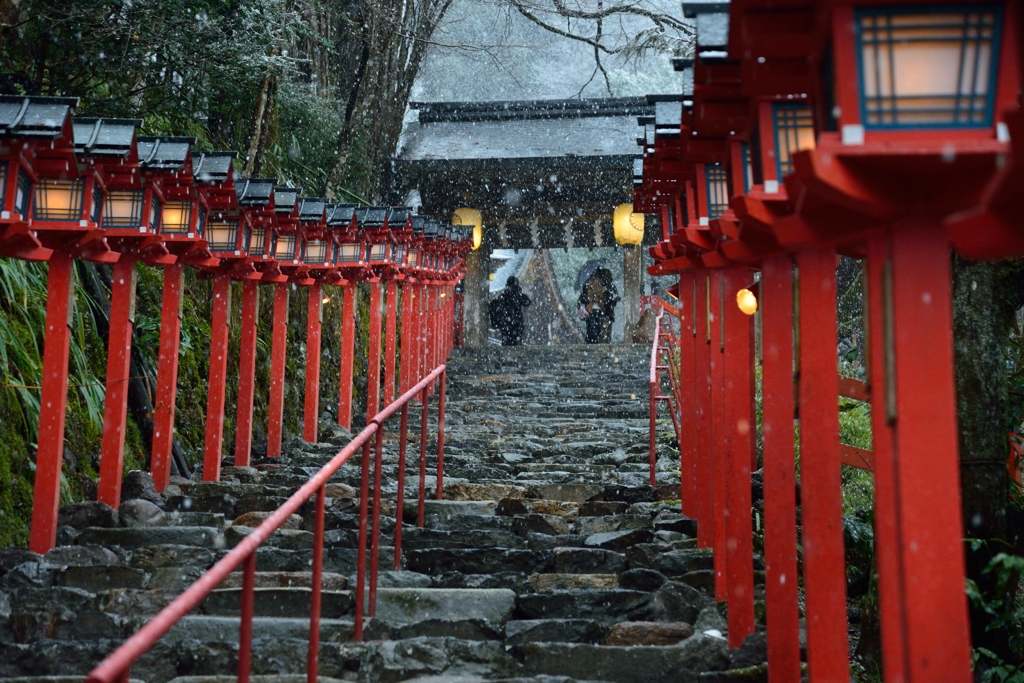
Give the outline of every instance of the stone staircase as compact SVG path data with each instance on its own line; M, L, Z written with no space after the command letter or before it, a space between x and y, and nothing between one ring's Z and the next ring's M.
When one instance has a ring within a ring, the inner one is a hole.
M758 632L736 651L726 648L724 608L714 603L711 551L695 548L695 522L678 514L678 466L668 423L661 424L657 489L648 486L647 408L648 347L512 347L457 352L449 364L444 499L433 501L435 458L429 456L425 527L416 529L417 448L410 442L400 573L392 571L398 436L389 431L385 449L378 605L362 643L353 642L353 604L358 526L358 463L344 465L328 484L319 677L385 683L404 681L603 681L624 683L766 681L764 635ZM126 476L122 506L116 511L96 502L62 508L59 547L42 557L21 549L0 550L0 678L78 680L246 535L350 439L345 431L324 423L320 445L292 441L280 460L256 460L253 468L224 467L221 483L176 480L161 496L142 472ZM252 669L255 683L297 683L305 680L313 518L310 502L258 551ZM241 576L235 573L136 664L131 677L150 683L227 683L236 669ZM410 410L410 435L419 435L414 412Z

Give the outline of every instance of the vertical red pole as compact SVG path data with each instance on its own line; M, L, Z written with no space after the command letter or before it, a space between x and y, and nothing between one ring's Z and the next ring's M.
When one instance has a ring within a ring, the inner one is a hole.
M399 395L403 394L412 387L409 363L413 355L414 335L412 331L413 309L412 286L407 280L401 287L401 349L398 361L399 371Z
M240 600L240 615L239 648L237 675L238 683L248 683L251 669L252 639L252 621L254 614L254 598L256 559L256 554L254 550L244 561L243 572L243 582Z
M764 525L766 576L766 617L771 626L767 633L769 676L770 683L799 683L801 676L799 632L794 437L793 333L793 294L792 263L790 257L774 257L763 261L761 285L761 313L763 317L762 424L763 439Z
M419 492L417 505L418 509L417 514L417 526L421 528L424 526L425 506L425 497L426 487L425 483L426 475L426 457L428 434L428 416L429 402L428 391L425 386L421 392L421 416L420 439L419 468Z
M119 506L122 480L127 407L136 288L136 260L123 254L114 265L107 351L107 369L100 467L97 499L114 508Z
M285 388L285 377L290 289L291 285L287 283L276 283L274 291L273 318L270 377L270 389L268 406L267 457L277 457L281 456L283 407Z
M798 254L799 282L800 383L799 396L804 585L808 657L811 680L826 682L849 680L845 563L843 530L839 446L835 255L831 248L810 248Z
M259 301L259 286L257 280L244 280L243 284L239 371L239 386L236 410L236 424L234 464L239 467L246 466L250 463L256 364L257 329Z
M948 237L940 224L928 218L910 218L893 227L891 246L892 309L890 333L893 393L896 406L888 406L895 418L892 467L884 476L894 476L897 507L894 516L899 526L902 603L906 630L903 634L907 680L917 683L962 683L973 680L971 670L970 629L965 591L965 561L963 556L956 398L954 367L951 280Z
M363 618L365 613L366 557L368 534L369 473L371 453L369 439L363 445L362 450L360 495L359 500L360 506L359 513L360 517L358 538L357 561L357 581L355 591L355 642L362 642L363 626Z
M382 536L380 527L383 445L384 435L383 424L379 423L374 436L375 443L374 458L372 517L371 558L369 589L369 616L375 616L378 574L380 541Z
M436 500L443 500L444 455L445 437L445 415L446 393L446 370L441 372L439 380L438 428L437 437L437 469Z
M180 339L183 264L172 264L164 267L157 383L153 418L154 426L151 456L151 472L157 491L162 492L169 483L173 442Z
M316 501L314 527L314 542L311 579L311 596L309 641L307 659L307 683L317 683L322 589L322 574L325 519L325 503L326 495L325 486L321 485L316 494Z
M322 300L322 286L320 282L316 282L309 287L307 306L307 328L305 392L303 438L307 442L316 443L318 436L319 398L319 382L321 355L321 333L323 305Z
M393 570L398 571L401 565L401 552L402 530L404 515L405 476L407 444L408 438L408 401L402 405L401 411L399 439L399 456L397 478L396 524L395 529Z
M730 647L739 647L747 636L755 631L751 500L751 451L754 445L755 417L752 410L751 394L753 371L753 317L742 312L737 305L736 294L749 282L750 274L746 268L732 268L724 274L725 294L722 315L726 341L725 373L726 489L725 506L729 640Z
M727 601L727 556L726 547L727 539L726 514L726 441L728 433L725 417L725 363L722 318L722 305L724 297L724 283L721 271L712 271L709 283L711 331L710 349L711 363L711 404L712 428L711 455L712 459L714 512L714 554L715 592L717 601Z
M680 367L678 381L678 413L680 421L680 448L682 513L692 519L698 519L698 484L697 447L696 384L698 377L695 371L697 344L696 325L699 318L695 309L695 277L693 273L686 273L679 278L679 298L681 315L680 326Z
M67 254L54 251L48 265L48 284L45 338L36 471L33 492L32 528L29 547L33 552L44 554L54 547L56 539L57 521L60 498L60 481L63 458L65 417L68 381L68 366L74 290L73 259Z
M891 681L907 681L906 643L907 625L903 602L905 591L900 549L902 542L898 518L897 467L893 452L895 436L889 413L891 406L887 391L893 378L886 365L895 360L892 339L892 289L890 239L886 234L870 239L868 245L865 303L867 307L868 379L872 394L872 439L873 449L875 554L879 578L878 590L884 678Z
M381 303L381 285L379 280L370 282L368 346L367 387L367 423L378 413L380 406L381 368L381 324L382 320Z
M338 424L351 430L353 370L355 333L356 283L352 282L344 285L343 296L341 356L339 396Z
M203 480L208 481L218 481L220 473L223 431L230 315L231 279L229 275L223 273L215 275L213 282L213 305L210 340L209 387L205 439L204 444L204 469Z
M712 346L710 338L710 282L707 271L696 271L695 278L694 308L697 312L694 318L695 351L694 390L694 412L697 455L698 489L697 499L698 513L698 546L704 548L714 547L715 529L714 466L713 453L712 388L714 381L711 362Z
M388 405L395 399L395 385L397 334L397 307L398 285L396 281L390 280L386 283L385 296L385 304L386 308L385 319L384 383L384 393L382 399L384 407Z

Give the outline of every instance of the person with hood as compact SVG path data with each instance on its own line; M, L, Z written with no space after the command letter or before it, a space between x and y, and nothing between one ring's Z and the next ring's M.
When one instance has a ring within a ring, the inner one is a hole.
M611 271L605 268L598 268L587 280L578 301L578 314L586 321L586 343L591 344L601 343L606 344L611 343L611 337L612 325L615 319L614 309L620 300L614 285Z
M524 294L517 278L513 276L508 278L504 290L490 305L490 317L491 325L499 330L501 334L503 346L523 345L524 321L523 309L531 304L530 298Z

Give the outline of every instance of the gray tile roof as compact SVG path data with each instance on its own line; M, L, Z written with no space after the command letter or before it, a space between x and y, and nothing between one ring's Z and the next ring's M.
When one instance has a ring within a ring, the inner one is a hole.
M195 138L187 137L140 137L136 139L140 166L145 169L156 170L177 170L183 167Z
M78 105L78 98L36 97L28 97L0 95L0 135L16 135L26 137L58 138L72 108Z
M328 215L328 224L334 226L345 226L349 225L356 211L356 205L348 204L336 204Z
M130 153L135 139L136 130L143 122L139 119L116 119L82 118L77 117L72 119L75 153L97 156L125 156Z
M194 174L196 179L202 182L222 182L231 177L233 160L236 156L235 152L217 151L219 152L208 152L200 154L198 159L194 160Z
M356 210L356 219L358 227L362 228L375 227L383 227L390 207L364 207Z
M246 179L235 184L236 195L240 206L264 206L268 204L274 193L274 187L278 181L276 179Z
M300 203L299 214L300 220L307 221L317 221L324 216L327 204L327 200L322 198L302 198Z
M274 188L275 211L283 213L290 213L295 207L302 189L284 186L278 186Z

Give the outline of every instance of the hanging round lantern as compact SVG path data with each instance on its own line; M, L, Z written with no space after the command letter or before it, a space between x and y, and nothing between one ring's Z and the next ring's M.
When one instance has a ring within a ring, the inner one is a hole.
M456 210L453 214L451 222L454 225L463 225L472 227L472 248L475 252L481 245L482 241L482 216L480 211L470 208L463 207Z
M615 239L621 245L640 245L644 236L644 213L633 213L633 204L623 204L615 207L613 222Z

